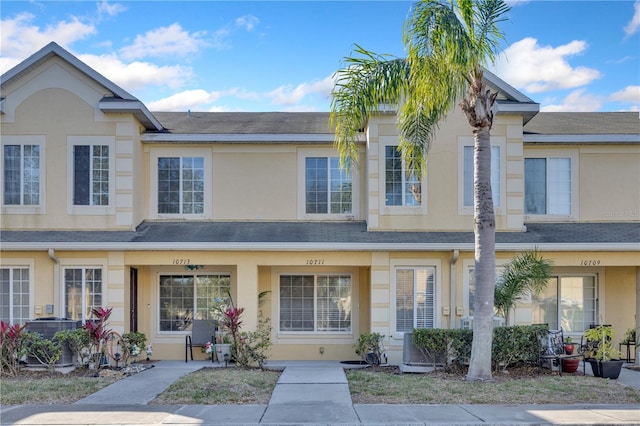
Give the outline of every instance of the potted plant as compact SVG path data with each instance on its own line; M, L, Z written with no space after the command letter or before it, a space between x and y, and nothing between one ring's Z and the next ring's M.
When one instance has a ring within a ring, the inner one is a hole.
M568 358L566 359L562 359L562 371L568 373L573 373L577 370L579 366L580 360L579 358ZM573 355L575 350L575 345L573 342L571 337L566 337L564 340L564 350L566 355Z
M618 379L623 363L620 359L620 352L614 348L612 343L615 336L615 332L611 326L605 325L600 325L585 331L584 336L587 341L587 350L591 358L584 359L590 363L594 376L612 379Z
M377 365L386 363L386 356L384 355L384 351L382 343L385 336L375 332L371 333L364 333L360 335L358 342L353 345L356 353L361 357L363 362L369 365Z
M232 343L231 336L228 334L223 332L216 335L215 349L216 355L218 362L227 362L231 360L231 351Z

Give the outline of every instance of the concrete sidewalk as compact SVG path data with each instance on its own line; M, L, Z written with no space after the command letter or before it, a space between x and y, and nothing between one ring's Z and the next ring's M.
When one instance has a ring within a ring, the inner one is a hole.
M72 405L29 405L0 407L0 424L5 425L193 425L239 424L246 425L324 424L347 425L426 425L436 424L459 425L495 424L506 425L599 424L640 424L640 405L600 405L588 404L566 405L438 405L413 404L409 405L352 404L345 373L342 365L337 362L273 362L268 365L273 368L284 368L268 405L180 405L158 406L146 404L180 376L213 364L204 362L160 361L155 367L119 381ZM640 374L624 368L619 381L640 388Z

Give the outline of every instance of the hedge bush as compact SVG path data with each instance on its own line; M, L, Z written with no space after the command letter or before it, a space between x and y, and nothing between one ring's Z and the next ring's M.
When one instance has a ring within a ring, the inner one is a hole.
M412 342L426 357L434 366L441 365L447 372L454 365L467 364L471 355L471 345L474 333L469 329L414 329L412 335ZM538 346L536 331L547 327L543 325L517 325L519 326L499 327L494 328L492 348L492 364L495 370L504 369L515 364L522 363L536 364L538 355Z

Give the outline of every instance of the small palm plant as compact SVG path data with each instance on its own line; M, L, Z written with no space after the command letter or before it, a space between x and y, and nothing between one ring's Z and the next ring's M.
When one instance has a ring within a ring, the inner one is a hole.
M551 273L552 265L551 261L544 259L536 250L522 252L516 255L505 267L495 288L494 304L497 314L503 316L507 325L509 324L509 313L528 291L535 296L546 288L548 281L551 277Z

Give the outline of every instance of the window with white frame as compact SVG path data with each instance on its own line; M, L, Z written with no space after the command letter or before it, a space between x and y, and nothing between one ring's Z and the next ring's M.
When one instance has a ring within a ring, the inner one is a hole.
M80 206L105 206L109 205L110 160L109 145L73 145L73 205Z
M0 320L10 324L21 324L30 319L29 301L30 271L28 267L2 267L0 270Z
M92 309L103 306L103 279L102 268L96 267L69 267L64 269L64 301L65 317L75 320L79 320L83 322L91 318L91 313Z
M352 296L352 281L350 275L321 274L307 274L303 275L279 275L279 332L304 332L308 333L321 332L327 332L340 333L351 332Z
M475 273L474 267L467 268L468 278L468 311L470 316L474 316L474 308L476 287L475 278ZM495 286L499 283L502 275L504 271L504 266L496 266L495 277L496 281Z
M525 214L570 215L572 206L571 199L572 171L571 158L525 158Z
M204 157L159 157L157 165L157 181L158 187L157 204L158 214L204 214Z
M548 324L550 329L557 329L561 327L566 332L580 333L588 329L591 324L597 323L597 290L595 274L585 276L559 276L552 278L546 288L536 296L532 296L533 308L533 323Z
M463 182L463 202L465 207L473 207L474 203L474 146L464 146ZM500 171L500 146L491 145L491 189L494 206L499 207L501 204Z
M350 174L340 168L339 157L307 157L305 160L305 212L308 214L352 214L352 183Z
M3 201L4 205L17 205L36 206L40 204L40 144L5 144L3 147L3 163L4 173L3 180L4 184L3 193Z
M231 276L227 273L217 274L163 274L159 276L159 332L175 332L191 330L193 320L208 320L214 318L214 306L217 302L228 303L231 289Z
M422 187L421 182L415 174L409 172L406 167L405 163L402 159L401 153L397 146L393 145L386 145L384 150L385 154L385 206L420 206L422 197Z
M396 308L395 312L396 318L396 332L410 332L415 328L435 328L435 267L399 267L395 269L396 281Z

